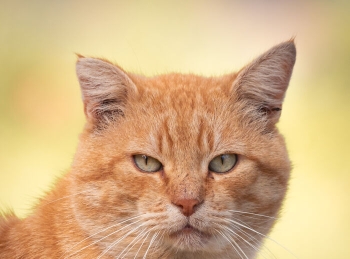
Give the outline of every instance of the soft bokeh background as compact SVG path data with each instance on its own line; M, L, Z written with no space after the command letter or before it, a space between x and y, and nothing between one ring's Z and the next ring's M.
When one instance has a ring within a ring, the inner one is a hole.
M295 36L298 54L296 64L279 126L286 138L294 168L290 188L281 219L271 234L272 238L301 258L333 259L350 258L350 161L350 1L138 1L88 1L35 1L0 1L0 207L4 209L12 207L19 216L26 216L37 197L50 187L55 178L61 175L69 168L84 121L78 83L75 77L75 53L109 58L130 71L151 75L173 71L182 72L193 72L206 75L218 75L236 70L275 44ZM266 245L277 258L294 258L290 253L272 241L267 241Z

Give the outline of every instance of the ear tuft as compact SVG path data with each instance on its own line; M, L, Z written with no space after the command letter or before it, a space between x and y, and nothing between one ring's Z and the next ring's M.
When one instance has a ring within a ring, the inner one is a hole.
M75 55L76 55L78 59L83 58L84 58L86 57L78 53L75 53Z
M88 120L100 126L103 124L105 125L115 120L119 117L124 115L124 111L128 96L131 92L136 91L136 87L131 80L122 69L105 60L93 58L87 58L78 54L78 60L76 64L76 71L80 84L84 106L85 114Z
M270 49L245 67L239 72L233 84L233 90L237 93L238 101L243 103L243 108L246 111L241 111L252 121L263 121L268 125L264 125L271 129L277 122L279 119L285 94L290 80L296 57L296 49L293 40L291 40L280 44Z

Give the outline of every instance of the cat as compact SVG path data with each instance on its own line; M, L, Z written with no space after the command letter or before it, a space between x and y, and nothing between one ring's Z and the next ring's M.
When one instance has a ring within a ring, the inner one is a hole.
M276 126L281 114L282 103L290 80L296 57L294 39L276 45L237 72L217 77L204 77L191 74L180 74L174 73L150 77L128 73L118 66L106 60L78 55L76 70L81 89L87 123L81 135L79 144L69 172L57 182L54 188L43 197L30 215L24 219L19 219L12 212L0 218L0 258L180 258L184 259L197 258L255 258L263 246L262 242L275 223L287 189L291 167L284 141Z

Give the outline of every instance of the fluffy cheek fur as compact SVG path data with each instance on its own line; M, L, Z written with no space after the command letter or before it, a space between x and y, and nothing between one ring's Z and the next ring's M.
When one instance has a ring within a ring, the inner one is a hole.
M74 182L72 192L74 196L72 202L76 217L84 229L91 234L100 231L104 228L111 227L111 233L115 230L112 226L120 223L124 219L128 219L137 216L139 210L138 206L142 198L143 190L150 190L150 184L158 184L150 179L146 180L143 174L135 175L135 170L129 159L122 157L110 157L109 168L102 172L101 167L98 162L94 162L89 168L85 167L88 172L79 174L74 176ZM100 157L102 157L106 154L101 154ZM117 162L112 161L117 160Z

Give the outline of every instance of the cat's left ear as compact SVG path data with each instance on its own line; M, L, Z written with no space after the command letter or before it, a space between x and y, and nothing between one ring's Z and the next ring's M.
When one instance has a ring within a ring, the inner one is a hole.
M265 126L271 129L278 122L285 94L290 80L296 57L296 49L293 40L291 40L280 44L270 49L238 72L237 76L232 85L233 89L232 90L237 94L236 96L244 109L243 113L248 117L250 121L257 121L264 122Z
M128 97L133 92L137 92L137 89L135 85L125 72L117 66L107 61L101 59L85 57L78 55L78 60L76 64L76 71L81 88L82 96L84 104L84 109L87 120L94 124L105 125L115 120L121 116L124 116L124 112Z

